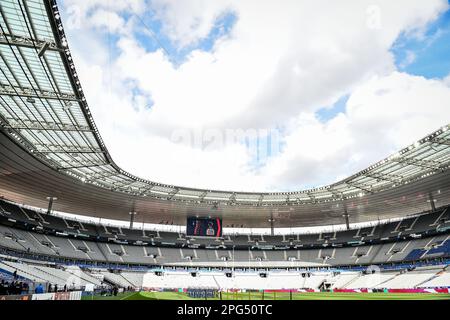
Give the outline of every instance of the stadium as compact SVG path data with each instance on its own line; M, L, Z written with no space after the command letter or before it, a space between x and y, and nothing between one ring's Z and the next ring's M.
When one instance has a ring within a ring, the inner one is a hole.
M97 127L70 49L71 38L67 36L56 0L0 0L0 254L1 300L156 300L160 299L201 300L408 299L450 299L450 126L444 116L443 123L418 140L333 183L300 191L272 192L225 191L160 183L145 179L128 172L115 163Z

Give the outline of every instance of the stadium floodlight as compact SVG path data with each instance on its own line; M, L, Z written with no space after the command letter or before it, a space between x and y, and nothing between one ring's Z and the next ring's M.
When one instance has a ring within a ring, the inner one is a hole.
M27 97L26 101L29 103L35 104L34 103L36 102L34 98L30 97Z

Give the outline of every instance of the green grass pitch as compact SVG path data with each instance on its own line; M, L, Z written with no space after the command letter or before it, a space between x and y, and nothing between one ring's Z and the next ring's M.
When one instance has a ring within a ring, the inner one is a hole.
M339 293L324 292L316 293L297 293L292 293L292 300L431 300L450 299L450 294L412 293ZM172 292L133 292L118 294L116 297L112 296L101 297L103 296L84 296L82 300L206 300L204 299L197 299L189 297L186 293ZM258 292L234 293L228 293L224 292L222 295L222 300L263 300L262 293ZM290 294L281 292L273 293L264 293L264 300L290 300ZM217 298L207 300L220 300L218 296Z

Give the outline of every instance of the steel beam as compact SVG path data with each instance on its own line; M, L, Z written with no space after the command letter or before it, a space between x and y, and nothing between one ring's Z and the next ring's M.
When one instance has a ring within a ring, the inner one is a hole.
M69 102L80 102L80 100L76 98L75 94L62 93L54 92L46 90L40 89L33 89L28 87L12 86L4 84L0 84L0 95L21 97L41 99L45 99L62 101Z

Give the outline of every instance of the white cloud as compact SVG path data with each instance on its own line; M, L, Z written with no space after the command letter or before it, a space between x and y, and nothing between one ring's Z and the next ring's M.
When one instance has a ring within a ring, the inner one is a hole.
M144 0L132 0L134 1L120 0L109 1L101 0L63 0L61 8L62 14L66 16L64 23L65 27L68 31L75 31L74 34L83 30L88 31L90 35L96 35L99 29L105 29L112 33L120 33L125 34L130 31L129 26L126 25L125 20L119 15L125 13L129 15L139 15L143 13L146 7Z
M269 186L283 185L292 190L297 188L299 184L303 187L334 182L360 170L405 147L414 143L431 132L447 124L450 114L448 103L450 96L450 88L441 81L431 80L398 72L394 72L389 75L381 77L376 76L355 88L347 103L346 112L340 114L328 122L322 123L311 115L305 115L298 118L290 133L286 137L286 151L280 157L273 159L263 174L270 180Z
M415 53L413 51L409 50L407 50L406 53L406 55L404 59L400 64L399 66L402 70L403 69L415 62L417 57Z
M230 1L222 0L209 1L199 0L184 1L172 0L154 0L152 3L152 8L156 14L156 17L163 22L163 30L170 38L174 42L180 47L183 47L194 44L207 36L214 25L216 19L226 12L232 12L232 4Z
M446 85L450 87L450 74L446 76L443 80Z
M377 161L411 141L442 125L443 102L448 100L448 88L441 82L397 73L390 48L400 33L420 34L425 26L449 6L446 1L356 1L343 3L286 1L282 6L276 1L168 1L156 0L151 8L162 23L162 30L179 48L195 44L208 35L217 18L227 12L236 13L237 21L229 35L217 40L211 52L193 50L181 66L173 66L160 50L150 53L129 31L139 27L135 20L118 15L121 11L141 13L144 9L143 1L132 6L124 0L108 6L99 1L82 3L80 11L81 28L68 29L69 41L88 101L101 133L114 159L126 170L160 182L208 188L248 190L291 189L328 183ZM283 127L285 132L283 153L271 158L264 167L255 169L251 155L241 144L234 143L205 150L171 142L172 133L184 130L242 128L264 128ZM350 94L346 112L323 124L313 115L320 108L331 105L344 94ZM108 51L108 43L94 30L107 27L118 32L117 53ZM65 4L77 5L75 1L65 0Z

